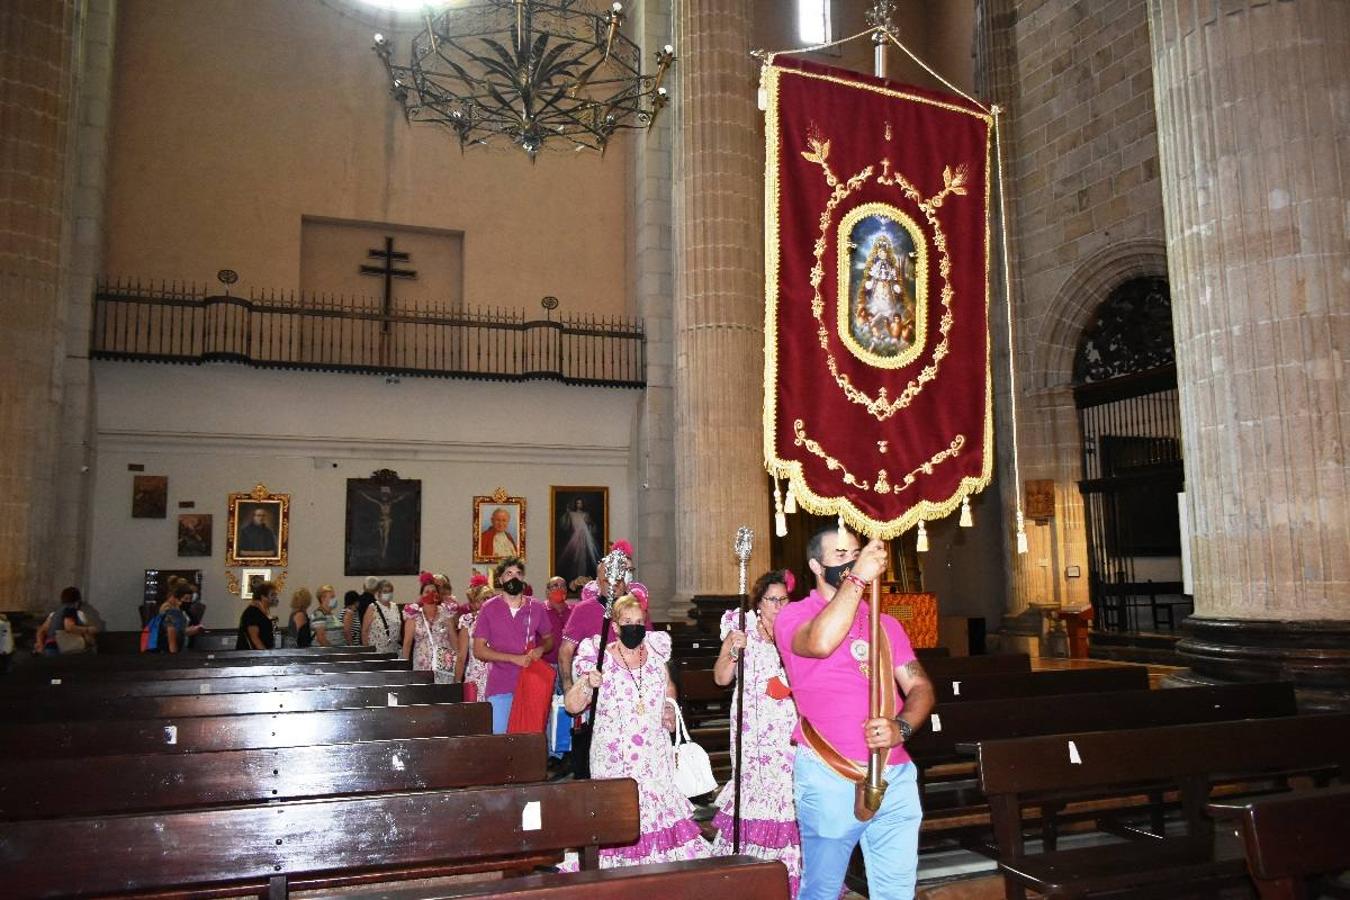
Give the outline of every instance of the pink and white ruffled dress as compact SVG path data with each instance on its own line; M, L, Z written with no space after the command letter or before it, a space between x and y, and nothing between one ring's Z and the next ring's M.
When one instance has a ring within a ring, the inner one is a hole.
M793 768L796 749L790 740L797 723L796 707L790 695L777 700L768 693L769 682L776 677L787 682L776 646L761 635L754 611L746 614L747 650L745 661L745 712L741 738L744 742L743 759L740 853L782 862L788 868L791 897L796 897L800 881L802 858L793 789ZM714 856L733 854L733 816L735 797L734 773L716 799ZM722 640L736 627L739 610L728 610L721 622ZM737 716L736 696L734 692L731 714L731 757L734 765L738 736L734 733Z

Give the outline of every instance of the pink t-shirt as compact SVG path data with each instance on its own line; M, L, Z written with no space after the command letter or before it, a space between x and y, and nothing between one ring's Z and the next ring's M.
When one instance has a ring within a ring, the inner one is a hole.
M490 648L502 653L521 654L542 643L543 638L552 633L552 622L544 602L526 595L519 609L513 614L505 599L500 594L485 602L479 612L471 636L486 640ZM495 661L488 663L486 696L513 693L522 668L514 663Z
M554 644L548 653L543 657L544 661L552 665L556 665L558 661L558 653L561 647L562 639L573 605L564 601L560 606L546 601L546 606L550 620L554 637Z
M863 764L869 756L862 728L868 717L868 682L852 652L853 641L867 638L868 603L861 602L849 633L832 654L824 659L804 657L792 652L792 638L796 631L825 609L827 602L816 590L805 598L789 604L779 613L774 626L775 638L800 716L807 719L840 753ZM882 614L882 627L890 641L893 667L899 668L916 658L904 628L892 616ZM889 759L891 765L908 762L910 758L901 744L892 749ZM903 710L903 700L893 679L890 686L896 691L896 712ZM799 724L792 737L795 743L805 744Z

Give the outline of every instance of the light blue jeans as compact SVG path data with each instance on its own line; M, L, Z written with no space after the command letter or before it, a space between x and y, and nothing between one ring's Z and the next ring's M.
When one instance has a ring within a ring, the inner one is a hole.
M492 726L493 734L503 734L507 733L509 719L514 693L506 693L486 697L492 708Z
M888 784L881 807L869 822L859 822L854 815L855 784L830 769L812 750L798 745L794 767L794 792L803 856L803 871L798 900L838 900L853 850L861 842L866 866L870 900L909 900L915 893L918 837L922 814L916 782L916 769L912 763L888 766L883 775Z

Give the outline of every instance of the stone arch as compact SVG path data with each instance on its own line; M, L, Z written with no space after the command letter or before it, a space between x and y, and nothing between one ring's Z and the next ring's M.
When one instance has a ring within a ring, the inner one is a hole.
M1048 307L1036 336L1033 352L1032 380L1036 389L1066 387L1071 383L1074 360L1080 338L1098 308L1118 285L1133 278L1149 276L1166 278L1168 274L1165 244L1159 239L1144 238L1116 242L1081 263L1066 280Z

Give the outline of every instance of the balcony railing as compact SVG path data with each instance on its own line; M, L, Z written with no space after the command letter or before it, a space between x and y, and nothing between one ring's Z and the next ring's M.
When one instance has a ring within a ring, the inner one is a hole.
M286 294L240 297L209 293L195 285L102 280L96 287L91 352L93 358L184 363L233 362L262 367L514 381L554 380L569 384L640 388L645 386L645 337L640 320L591 316L526 320L521 310L447 311L435 308L400 308L386 316L373 299Z

